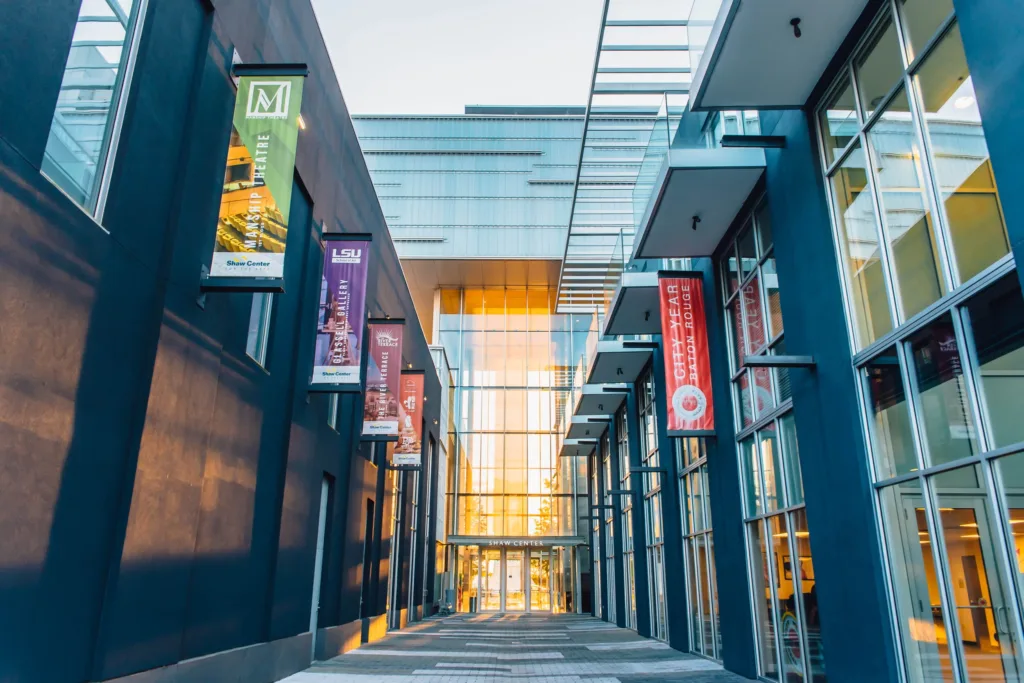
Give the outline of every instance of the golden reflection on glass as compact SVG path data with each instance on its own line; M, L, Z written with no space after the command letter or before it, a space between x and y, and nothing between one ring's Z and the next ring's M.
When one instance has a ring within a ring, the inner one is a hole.
M1018 683L1021 679L1015 644L1017 637L1009 608L1011 592L999 567L991 522L988 513L988 494L980 478L980 466L969 466L935 475L932 480L941 523L947 566L948 593L951 597L965 665L970 680L995 680Z
M999 194L991 167L987 145L972 79L964 52L958 25L954 26L927 57L914 79L924 109L926 133L931 144L935 170L946 212L959 281L967 281L1010 251Z

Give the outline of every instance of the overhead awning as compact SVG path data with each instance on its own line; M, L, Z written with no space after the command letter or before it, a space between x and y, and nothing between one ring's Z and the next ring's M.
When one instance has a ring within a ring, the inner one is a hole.
M628 384L621 383L619 384L601 384L597 385L585 384L577 394L574 411L575 416L610 416L617 412L624 401L628 392Z
M619 285L614 294L605 319L604 334L610 336L645 334L661 334L658 287L658 272L623 272Z
M572 416L568 422L565 437L568 440L587 440L598 439L605 433L611 420L607 417Z
M598 341L589 369L587 380L589 384L631 383L635 382L652 356L653 349L657 346L655 342L635 341Z
M752 2L744 0L703 0L693 6L700 18L691 13L691 60L697 62L691 88L690 109L699 110L798 108L806 104L815 86L866 7L868 0L777 0ZM935 3L938 13L948 12L948 3ZM929 2L921 5L927 10Z
M755 187L765 168L764 149L751 147L720 147L707 149L687 148L669 150L640 223L633 254L636 259L694 258L711 256L743 205Z
M597 444L597 439L563 439L560 449L559 457L586 457L594 452Z

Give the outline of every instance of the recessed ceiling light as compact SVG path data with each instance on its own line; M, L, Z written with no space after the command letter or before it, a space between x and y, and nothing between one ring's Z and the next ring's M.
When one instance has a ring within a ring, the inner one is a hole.
M956 99L954 103L954 107L958 109L965 109L970 107L975 104L975 98L972 96L963 96Z

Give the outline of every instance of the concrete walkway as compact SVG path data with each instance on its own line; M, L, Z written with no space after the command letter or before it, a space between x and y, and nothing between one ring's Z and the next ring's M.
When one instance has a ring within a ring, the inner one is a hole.
M621 629L589 616L561 615L538 616L530 615L496 614L436 618L414 624L375 642L284 679L283 683L482 683L486 681L508 681L546 683L628 683L676 681L688 683L741 683L748 679L723 671L718 663L673 650L663 643L640 637L633 631Z

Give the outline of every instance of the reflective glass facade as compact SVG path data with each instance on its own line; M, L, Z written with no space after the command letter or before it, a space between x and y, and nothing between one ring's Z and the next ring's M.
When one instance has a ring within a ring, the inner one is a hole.
M762 199L748 216L741 217L739 231L726 247L719 262L728 335L732 393L742 484L752 605L756 630L759 675L778 681L826 681L824 651L821 643L815 577L804 506L804 495L788 370L746 366L745 357L764 355L785 355L784 330L771 224L767 203ZM691 495L702 482L691 480ZM697 582L690 591L705 590Z
M859 353L855 355L874 488L889 572L889 590L905 675L909 681L1022 680L1020 577L1024 575L1017 524L1024 523L1018 494L1022 490L1020 409L1022 392L1024 301L1009 249L1005 223L958 22L950 2L887 3L819 110L819 131L825 142L823 164L831 186L838 249L843 253L850 323Z

